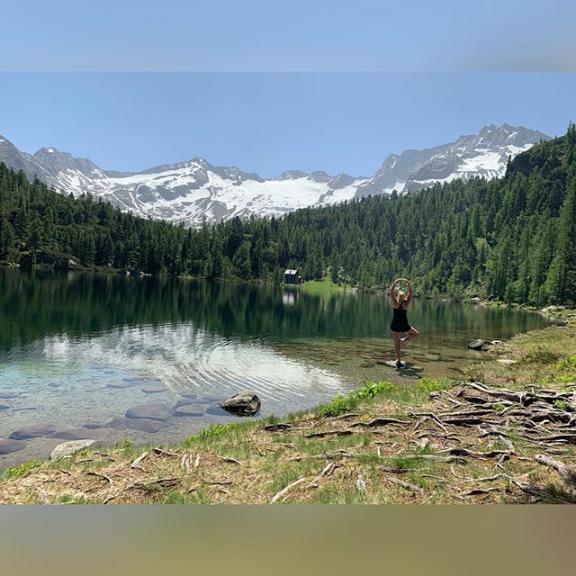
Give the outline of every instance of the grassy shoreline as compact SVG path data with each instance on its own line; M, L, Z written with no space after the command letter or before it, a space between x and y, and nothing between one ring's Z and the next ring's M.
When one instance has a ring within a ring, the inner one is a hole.
M466 383L441 378L420 380L412 384L373 383L305 412L278 419L273 417L210 427L176 445L166 444L139 446L126 442L107 448L88 449L62 460L30 462L6 470L0 477L0 503L291 503L366 503L547 502L572 502L576 499L555 470L542 463L548 458L568 466L576 454L576 440L570 434L567 441L537 442L507 414L521 413L526 407L510 405L508 399L481 403ZM576 323L571 316L567 327L552 326L515 337L479 366L467 368L468 378L515 397L546 390L559 395L550 408L556 414L572 414L576 409ZM538 434L551 434L555 422L536 421ZM474 414L470 424L458 422L459 414Z

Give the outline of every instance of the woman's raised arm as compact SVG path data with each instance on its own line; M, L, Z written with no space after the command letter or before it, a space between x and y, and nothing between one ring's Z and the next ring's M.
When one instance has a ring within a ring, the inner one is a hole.
M410 302L413 295L413 288L411 282L407 279L405 279L408 285L408 291L407 298L408 302Z
M388 290L390 298L394 306L398 306L398 301L395 293L395 289L397 284L400 280L401 279L397 279L393 281Z

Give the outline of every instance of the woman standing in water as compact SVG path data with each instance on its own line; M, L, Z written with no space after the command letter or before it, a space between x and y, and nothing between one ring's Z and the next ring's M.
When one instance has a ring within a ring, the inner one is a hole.
M396 368L399 369L405 365L401 360L401 343L411 337L416 337L421 333L410 325L407 318L407 310L410 304L413 293L413 289L410 281L404 278L398 278L392 284L389 289L389 293L393 307L393 319L390 327L393 335L396 358ZM405 282L409 288L407 293L398 287L401 282Z

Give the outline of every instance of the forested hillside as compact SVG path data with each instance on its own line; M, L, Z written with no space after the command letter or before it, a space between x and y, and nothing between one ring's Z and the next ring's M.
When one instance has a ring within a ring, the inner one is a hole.
M367 287L386 286L395 275L411 276L419 293L459 296L466 294L541 305L552 302L575 302L576 294L576 128L571 124L565 137L539 144L510 162L505 178L488 182L478 179L464 183L457 181L400 197L395 195L371 197L343 205L302 210L278 219L233 219L216 226L193 230L135 217L89 197L74 198L58 194L39 182L29 183L23 173L15 173L0 164L0 261L29 263L48 262L64 265L73 257L86 267L136 268L151 273L187 274L209 277L280 280L285 267L299 267L307 280L329 274L336 281Z

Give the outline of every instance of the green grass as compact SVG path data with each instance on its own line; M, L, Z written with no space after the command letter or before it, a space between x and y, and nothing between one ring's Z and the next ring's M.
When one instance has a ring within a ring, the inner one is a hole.
M316 280L308 281L301 285L301 289L310 294L324 296L330 296L334 294L339 294L343 293L350 288L345 285L332 283L334 282L327 278L323 280Z
M91 504L90 500L89 500L84 497L79 497L68 494L64 494L57 497L55 501L56 504L68 504L72 505L77 504Z
M318 462L303 461L301 462L287 464L279 468L275 471L274 478L269 486L272 493L276 493L283 489L291 483L303 477L312 476L317 472Z
M366 465L373 466L382 463L382 459L377 453L373 452L367 453L358 453L356 457L358 463L362 465Z
M388 394L395 384L387 382L381 382L379 383L371 383L352 391L346 395L338 396L329 402L325 404L320 405L316 410L317 415L322 416L337 416L354 409L363 401L367 401L384 394Z
M192 447L198 444L208 444L223 437L257 427L262 424L262 420L247 420L247 421L225 424L213 424L194 435L184 439L182 443L183 447L188 448ZM264 422L268 422L267 418Z
M336 416L355 409L362 403L369 402L377 397L391 400L406 404L411 403L419 403L426 400L431 392L446 389L452 385L452 381L446 378L439 379L423 379L414 384L404 385L391 382L384 382L370 383L345 395L337 397L325 404L318 406L314 411L317 416ZM264 419L225 424L214 424L192 436L185 438L182 445L186 448L190 448L199 444L207 444L262 426L279 422L279 417L271 416ZM281 420L288 422L299 419L304 413L289 414Z
M329 485L325 485L316 490L312 495L310 502L322 504L361 504L366 502L366 496L361 492L355 489L337 487Z
M176 490L166 493L160 502L162 504L205 504L210 502L203 490L197 490L189 493L185 493Z
M565 400L559 399L554 401L554 406L559 409L562 410L568 410L571 406L570 402L569 402Z
M36 461L29 461L16 466L11 467L7 469L0 475L0 479L5 480L20 478L30 471L40 466L42 462Z
M525 354L523 358L525 362L536 364L545 364L543 365L552 364L558 362L560 355L559 353L551 350L548 350L542 347L538 347Z
M576 355L570 356L559 361L557 365L557 370L562 373L567 374L576 375Z
M381 382L368 384L343 396L338 396L328 403L320 405L316 410L316 415L332 417L354 410L360 403L372 400L377 397L404 404L418 404L427 400L431 392L443 390L452 387L452 381L446 377L437 379L423 379L415 383L406 385L392 382Z

